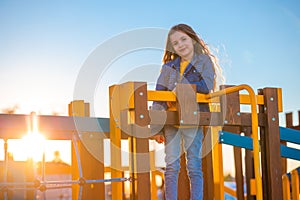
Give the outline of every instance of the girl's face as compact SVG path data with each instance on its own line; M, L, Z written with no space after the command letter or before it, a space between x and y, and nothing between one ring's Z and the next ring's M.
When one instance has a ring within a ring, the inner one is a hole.
M179 55L182 59L190 61L192 58L194 54L194 44L195 42L186 34L183 32L177 31L170 35L170 41L175 51L175 53Z

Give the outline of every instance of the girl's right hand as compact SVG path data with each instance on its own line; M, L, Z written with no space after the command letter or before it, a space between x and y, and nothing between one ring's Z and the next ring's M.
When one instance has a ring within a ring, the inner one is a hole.
M165 137L162 135L154 135L153 138L156 142L160 144L165 142Z

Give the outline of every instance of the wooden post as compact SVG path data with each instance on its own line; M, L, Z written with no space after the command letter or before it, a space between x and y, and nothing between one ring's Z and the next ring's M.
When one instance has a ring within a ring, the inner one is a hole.
M207 128L206 128L203 129L204 135L204 141L202 148L203 159L202 159L203 179L203 199L208 200L214 200L215 195L214 186L214 174L212 168L213 170L213 158L212 147L213 149L212 135L211 136L210 131L207 131Z
M253 151L249 150L245 150L245 168L246 174L245 172L246 180L247 196L247 200L254 200L257 198L251 192L251 179L252 181L255 177L254 166L254 158ZM245 127L244 126L243 131L245 135L246 136L251 137L251 127Z
M25 175L26 179L26 182L33 182L34 180L34 167L33 158L28 158L26 164L26 171L25 169L26 173ZM34 200L35 199L34 190L30 190L30 189L26 191L26 199L30 200Z
M185 153L183 153L180 158L180 166L181 166L178 179L178 199L187 200L191 199L190 198L190 182L189 178L187 174L186 163L186 157Z
M198 124L198 115L197 113L198 109L198 105L196 101L196 89L195 85L178 84L176 85L177 107L179 122L182 125L193 125ZM178 199L186 199L188 200L190 197L190 182L187 174L186 163L186 157L185 153L183 153L180 158L180 169L178 181L178 194Z
M148 125L150 121L149 114L147 107L147 87L146 83L142 82L128 82L117 86L119 89L119 109L116 109L113 107L116 111L113 117L118 116L118 121L122 122L118 125L122 128L122 133L128 135L129 145L129 150L130 154L129 163L130 174L133 180L130 185L131 199L140 199L142 200L151 199L150 174L150 166L149 143L148 139L150 135ZM120 133L119 135L120 139L121 137Z
M282 170L281 165L280 142L279 122L278 109L278 97L276 88L264 88L263 90L259 89L259 94L264 94L264 112L266 115L265 123L266 121L265 127L261 127L261 137L262 167L262 171L263 191L263 195L264 199L272 200L279 199L283 199L282 184Z
M111 162L111 178L118 178L122 177L123 174L121 168L121 139L120 118L120 89L119 85L114 85L109 87L110 107L110 134ZM123 199L123 184L120 182L113 182L111 185L112 196L112 200L118 200Z
M136 182L136 199L141 200L151 200L150 171L150 162L149 143L148 136L150 135L149 131L147 127L150 121L147 106L147 84L142 82L133 82L134 89L133 93L134 99L134 114L133 137L133 143L135 151L133 153L134 166L136 166L134 171L137 179L133 182Z
M77 145L80 158L76 158L76 151L73 144L72 147L72 180L78 180L79 178L83 178L86 180L95 180L104 179L104 163L96 159L89 151L82 140L77 140ZM96 198L103 199L105 198L105 192L104 183L99 183L95 184L88 184L81 186L83 187L82 196L78 197L79 193L80 186L73 184L72 187L72 199L76 200L80 198L83 200L87 200ZM69 106L69 115L76 117L89 117L89 105L82 100L78 100L70 103ZM96 152L103 156L103 139L92 141L98 143L100 148ZM77 159L80 159L82 169L82 173L83 177L80 177L78 166ZM104 160L103 158L100 160Z
M232 93L222 96L221 99L221 107L224 118L224 126L223 130L238 134L240 134L241 133L240 126L236 126L241 124L240 102L239 96L239 92L234 92L236 93ZM244 199L244 181L242 169L242 161L241 148L237 147L233 147L234 152L235 170L235 179L237 187L237 199L241 200ZM225 85L220 87L221 90L233 86L227 85ZM232 124L235 126L226 126L226 124Z

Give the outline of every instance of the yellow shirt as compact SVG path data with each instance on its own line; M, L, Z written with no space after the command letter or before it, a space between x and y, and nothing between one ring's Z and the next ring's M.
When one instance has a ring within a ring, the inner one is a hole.
M180 67L180 78L182 78L184 72L189 63L189 61L187 61L183 60L182 62L181 60ZM179 127L182 128L194 128L198 126L180 126L174 125L174 127L179 128ZM174 104L172 104L171 107L168 108L169 111L175 111L176 109L176 105Z
M184 72L189 63L189 61L183 60L180 62L180 78L182 78ZM172 111L176 110L176 107L174 103L173 104L172 103L170 107L168 107L169 112L170 111Z
M184 72L189 63L189 61L182 60L180 63L180 77L182 78Z

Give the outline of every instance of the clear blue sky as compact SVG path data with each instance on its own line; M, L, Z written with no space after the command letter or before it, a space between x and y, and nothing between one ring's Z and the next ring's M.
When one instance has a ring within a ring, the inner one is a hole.
M135 29L153 27L168 29L176 23L186 23L192 26L209 45L220 48L219 56L227 84L248 84L256 90L265 87L281 87L283 91L284 112L288 112L300 110L300 94L299 90L300 82L300 1L296 0L276 1L260 1L256 0L242 1L122 1L74 1L62 0L34 1L0 0L0 87L1 95L0 110L18 105L20 113L29 113L32 109L42 114L50 114L56 112L67 115L67 105L73 98L73 92L76 79L83 64L93 50L104 42L121 33ZM154 63L161 63L161 52L157 54L150 52ZM108 104L97 105L97 109L104 109L99 115L107 115ZM105 84L110 85L115 83L113 79L108 79ZM134 55L128 56L134 60L139 58L135 58Z

